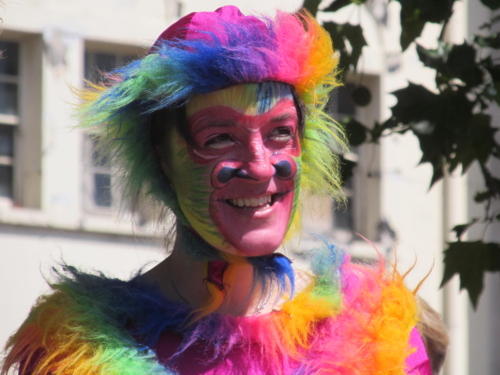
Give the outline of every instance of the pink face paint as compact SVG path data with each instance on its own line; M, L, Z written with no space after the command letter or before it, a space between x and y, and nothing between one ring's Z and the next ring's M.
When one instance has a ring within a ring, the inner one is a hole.
M253 256L270 254L280 246L286 233L295 207L296 189L300 176L300 146L298 134L298 119L297 110L289 87L280 83L268 83L240 85L195 97L187 106L188 125L193 144L188 146L186 142L173 141L174 155L185 155L172 163L174 172L172 180L183 212L195 231L216 248L236 255ZM193 176L196 176L196 186L193 186Z

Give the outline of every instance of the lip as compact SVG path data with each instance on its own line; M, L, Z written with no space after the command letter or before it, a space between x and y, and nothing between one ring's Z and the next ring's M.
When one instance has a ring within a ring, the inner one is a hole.
M254 219L265 218L272 214L282 204L286 197L291 191L292 190L281 192L268 193L250 197L248 196L236 198L222 199L217 199L216 201L224 206L224 210L233 210L240 215L250 216ZM267 200L261 204L258 202L263 199Z
M238 184L230 184L221 189L214 190L211 195L209 207L210 217L222 236L227 242L226 249L241 255L247 256L264 255L270 254L278 248L287 230L293 206L295 191L294 180L281 180L273 179L267 183L260 186L243 181ZM258 199L272 195L271 204L253 207L249 206L239 207L231 204L231 200L238 199Z
M229 198L221 197L220 196L215 200L219 202L224 202L229 204L238 208L242 208L253 207L262 205L266 201L273 203L281 196L290 192L290 190L285 191L271 191L260 194L245 195L241 195L233 196ZM239 200L243 200L246 207L242 207L241 201L239 205L234 202ZM260 199L261 203L257 204Z

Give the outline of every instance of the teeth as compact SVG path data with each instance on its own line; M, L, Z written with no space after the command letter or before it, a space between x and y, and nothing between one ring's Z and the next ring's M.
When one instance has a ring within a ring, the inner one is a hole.
M242 207L257 207L264 206L272 202L272 195L263 196L263 197L255 198L248 198L230 199L229 201L233 206Z

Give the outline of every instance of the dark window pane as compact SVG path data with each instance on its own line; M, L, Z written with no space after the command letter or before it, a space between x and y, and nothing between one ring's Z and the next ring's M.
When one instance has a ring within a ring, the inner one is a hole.
M129 64L134 61L137 60L137 56L130 55L123 57L123 64L122 64L123 66Z
M86 51L84 55L84 78L87 80L91 80L91 74L92 58L92 54Z
M109 174L105 174L96 173L94 176L94 202L97 206L106 207L110 207L112 203L111 190L111 179Z
M13 157L13 139L14 129L12 126L6 125L0 125L0 156L6 156Z
M356 111L356 108L351 96L352 92L356 85L350 83L346 83L344 87L340 87L338 93L338 112L341 114L354 115Z
M96 53L95 56L95 65L100 71L109 72L113 70L116 66L116 54Z
M19 73L18 69L19 63L19 47L18 43L10 42L0 42L0 74L11 75L17 76Z
M92 163L94 166L98 166L103 167L109 165L109 154L104 152L99 152L97 149L97 141L93 140L92 141Z
M347 204L345 208L341 208L334 211L334 226L339 229L354 230L354 225L353 201L352 197L347 199Z
M8 83L0 83L0 113L5 114L15 115L18 113L17 98L18 88L16 84Z
M12 182L13 180L12 176L13 176L12 170L12 166L6 166L0 165L0 197L5 197L12 198L13 196Z
M99 81L103 79L102 74L110 72L116 68L116 55L112 54L100 53L87 52L85 55L85 78L90 81L95 82Z

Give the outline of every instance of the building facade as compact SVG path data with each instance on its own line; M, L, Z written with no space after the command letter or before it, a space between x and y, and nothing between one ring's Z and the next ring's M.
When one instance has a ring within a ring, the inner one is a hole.
M85 80L95 80L99 71L106 71L143 55L159 34L179 17L193 11L210 10L231 3L246 11L269 13L277 9L293 11L300 7L301 0L224 1L220 0L16 0L6 0L0 7L0 16L3 20L0 42L0 233L0 346L24 320L37 297L48 288L46 281L51 279L51 268L58 263L67 263L89 270L97 269L115 277L127 278L144 265L149 268L165 257L166 250L164 238L170 223L157 224L157 212L145 208L131 214L130 207L118 205L119 181L112 181L113 166L104 158L97 158L91 141L82 134L72 113L78 100L72 89L84 88ZM298 260L301 251L315 245L315 238L308 233L318 233L347 248L353 257L369 261L377 257L376 251L358 233L373 241L387 259L396 259L402 272L416 264L406 281L412 289L428 274L419 294L442 314L453 338L444 374L500 374L500 320L498 312L500 307L498 274L486 278L486 290L477 312L470 311L465 293L459 293L457 280L440 290L443 244L450 239L447 228L465 221L477 209L469 196L476 188L476 180L450 176L429 191L430 167L417 166L420 156L417 140L408 134L383 138L380 146L370 145L351 150L349 156L360 164L345 190L351 205L341 211L333 211L334 203L311 196L304 203L303 235L287 247ZM354 115L367 124L387 118L396 99L388 93L406 85L407 79L433 87L433 76L419 63L414 51L399 53L398 3L372 0L358 10L346 9L338 14L339 20L362 24L369 46L364 48L357 75L348 77L345 87L332 97L331 109L334 116ZM477 0L463 0L456 12L452 38L465 38L490 16ZM349 103L348 87L361 83L371 89L372 100L367 107L355 108ZM425 29L422 43L431 43L437 29ZM499 241L498 234L488 233L492 240Z

